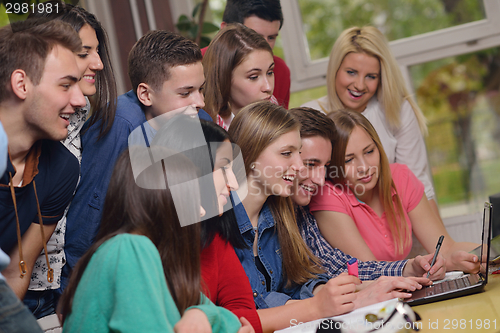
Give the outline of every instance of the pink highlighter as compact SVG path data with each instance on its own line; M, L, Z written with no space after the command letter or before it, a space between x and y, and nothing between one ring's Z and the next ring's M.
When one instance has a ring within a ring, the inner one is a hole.
M347 266L348 270L348 274L354 276L359 277L358 274L358 263L357 259L353 257L348 261Z

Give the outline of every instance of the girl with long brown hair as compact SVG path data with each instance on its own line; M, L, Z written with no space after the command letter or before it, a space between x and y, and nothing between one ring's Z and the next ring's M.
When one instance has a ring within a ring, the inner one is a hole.
M135 178L130 155L126 150L117 161L110 183L105 203L101 225L96 241L75 267L70 282L63 295L60 304L65 332L115 331L126 332L171 332L182 327L187 331L197 331L196 326L210 325L213 330L236 332L240 326L238 319L227 310L213 305L201 294L200 251L200 233L199 224L191 222L200 220L200 197L195 166L182 154L160 160L146 168ZM174 203L174 191L184 199L180 204ZM149 151L144 148L144 160L148 159ZM164 154L158 150L152 154ZM134 159L141 155L133 154Z
M332 246L363 261L374 260L392 261L406 258L412 248L412 232L430 254L434 251L436 243L441 234L445 236L444 242L440 252L446 260L446 270L459 270L476 273L479 269L478 257L467 252L478 246L472 243L455 242L449 235L432 210L424 192L424 186L406 165L396 163L390 164L378 135L371 123L359 111L339 110L328 115L336 125L337 135L333 145L333 154L327 176L328 181L321 191L311 200L310 209L316 218L322 234Z
M240 317L245 317L251 324L257 333L263 332L252 296L252 291L243 269L233 249L245 247L237 226L229 197L230 191L238 191L239 183L236 175L243 164L238 150L232 142L227 132L215 123L182 115L169 120L156 134L151 143L152 146L158 145L180 151L194 163L200 173L199 181L201 196L201 203L206 213L201 219L201 272L203 280L203 292L214 304L224 307ZM244 179L239 179L243 183Z
M274 103L279 104L272 94L274 89L274 61L272 49L264 38L253 30L237 23L228 25L217 34L208 47L203 59L203 65L206 79L205 92L205 109L220 126L227 130L232 120L242 107L259 100L270 100Z

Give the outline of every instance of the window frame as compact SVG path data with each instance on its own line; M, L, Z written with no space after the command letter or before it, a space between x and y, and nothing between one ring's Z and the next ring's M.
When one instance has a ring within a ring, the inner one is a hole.
M411 87L411 78L409 72L410 66L449 57L473 52L493 47L500 45L500 0L483 0L486 15L485 19L431 32L393 41L389 43L406 81L408 86ZM316 60L310 60L307 38L303 30L303 23L298 0L286 0L281 2L284 19L284 23L280 33L286 62L291 72L291 92L295 92L326 85L326 76L328 61L328 57Z

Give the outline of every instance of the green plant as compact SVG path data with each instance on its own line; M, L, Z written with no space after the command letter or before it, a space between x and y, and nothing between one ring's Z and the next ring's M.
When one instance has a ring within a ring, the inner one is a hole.
M184 14L179 17L176 26L179 32L185 37L198 43L201 48L208 46L211 40L211 38L207 35L219 30L219 27L214 24L210 22L204 22L203 19L205 11L206 6L208 1L206 0L205 1L197 4L193 10L190 18ZM201 25L201 34L199 28ZM198 15L198 20L196 19Z

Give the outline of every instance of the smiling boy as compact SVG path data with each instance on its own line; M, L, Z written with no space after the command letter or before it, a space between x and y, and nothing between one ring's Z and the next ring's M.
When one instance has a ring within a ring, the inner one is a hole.
M7 281L18 297L22 299L28 287L34 263L56 226L70 200L77 183L79 171L78 161L59 141L65 139L68 133L69 117L76 109L85 106L86 102L78 84L81 74L76 64L75 55L81 48L81 40L73 29L65 23L58 21L42 23L34 20L23 22L17 22L0 29L0 62L2 66L0 73L0 119L8 136L8 152L7 170L0 180L0 248L10 255L11 263L3 273ZM20 269L26 273L20 275ZM45 224L38 224L40 220Z
M100 121L89 127L82 136L82 146L81 179L68 213L65 250L67 262L63 269L61 285L62 290L67 284L69 274L78 260L92 244L100 224L102 208L115 162L120 154L127 148L130 133L147 121L161 115L173 112L183 112L189 110L197 110L199 118L211 120L210 116L201 109L204 105L203 87L205 82L200 49L196 44L177 34L166 31L156 30L148 33L138 40L130 52L128 62L128 70L133 89L118 97L116 114L110 131L103 137L98 140L99 135Z

